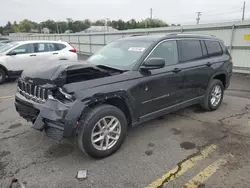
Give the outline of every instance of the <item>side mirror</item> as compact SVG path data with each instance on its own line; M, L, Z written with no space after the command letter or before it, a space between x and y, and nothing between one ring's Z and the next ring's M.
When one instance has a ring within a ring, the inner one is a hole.
M17 52L13 51L10 52L6 55L12 56L17 55Z
M140 68L143 70L150 70L163 68L165 65L165 60L162 58L150 58L146 60Z

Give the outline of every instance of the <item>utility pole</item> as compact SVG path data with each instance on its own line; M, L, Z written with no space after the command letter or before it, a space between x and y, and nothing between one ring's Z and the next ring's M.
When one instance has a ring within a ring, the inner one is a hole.
M108 21L111 19L107 18L106 17L105 24L105 31L109 32L107 31L109 31Z
M197 12L197 20L196 18L197 24L199 24L200 20L201 12Z
M244 0L243 8L242 17L242 22L244 20L245 16L245 2Z
M57 21L56 23L57 29L57 33L60 34L59 30L59 26Z
M150 8L150 17L151 21L153 17L153 10L154 9Z

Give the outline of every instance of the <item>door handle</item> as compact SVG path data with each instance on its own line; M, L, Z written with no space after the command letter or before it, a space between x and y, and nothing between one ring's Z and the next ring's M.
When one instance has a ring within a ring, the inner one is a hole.
M58 55L58 53L53 53L53 55Z
M181 72L181 69L177 68L176 68L172 70L173 73L177 73Z
M209 67L213 64L211 62L207 62L206 65L208 67Z
M32 54L29 56L33 57L37 55L36 54Z

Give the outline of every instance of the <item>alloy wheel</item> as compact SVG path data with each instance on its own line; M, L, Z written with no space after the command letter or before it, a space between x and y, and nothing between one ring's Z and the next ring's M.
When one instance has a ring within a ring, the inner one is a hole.
M220 86L218 85L217 85L212 89L211 96L211 100L210 98L211 105L215 107L216 106L220 103L222 95L222 90Z
M120 122L116 117L112 116L106 116L98 121L95 125L92 131L91 138L92 145L98 150L104 151L109 149L113 147L117 142L120 137L121 133L121 126Z

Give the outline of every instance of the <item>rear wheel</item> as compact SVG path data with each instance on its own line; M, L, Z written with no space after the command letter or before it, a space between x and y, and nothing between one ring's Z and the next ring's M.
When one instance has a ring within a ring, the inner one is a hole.
M101 105L92 109L86 116L82 118L81 122L83 122L80 129L78 137L78 145L81 150L88 155L94 158L103 158L108 156L112 154L118 150L124 141L127 131L127 121L125 116L123 112L119 109L113 106L109 105Z
M212 111L216 110L220 105L223 99L224 93L224 87L221 81L216 79L215 79L211 81L207 89L203 103L201 105L205 110Z
M6 79L6 74L4 70L0 68L0 84L4 83Z

